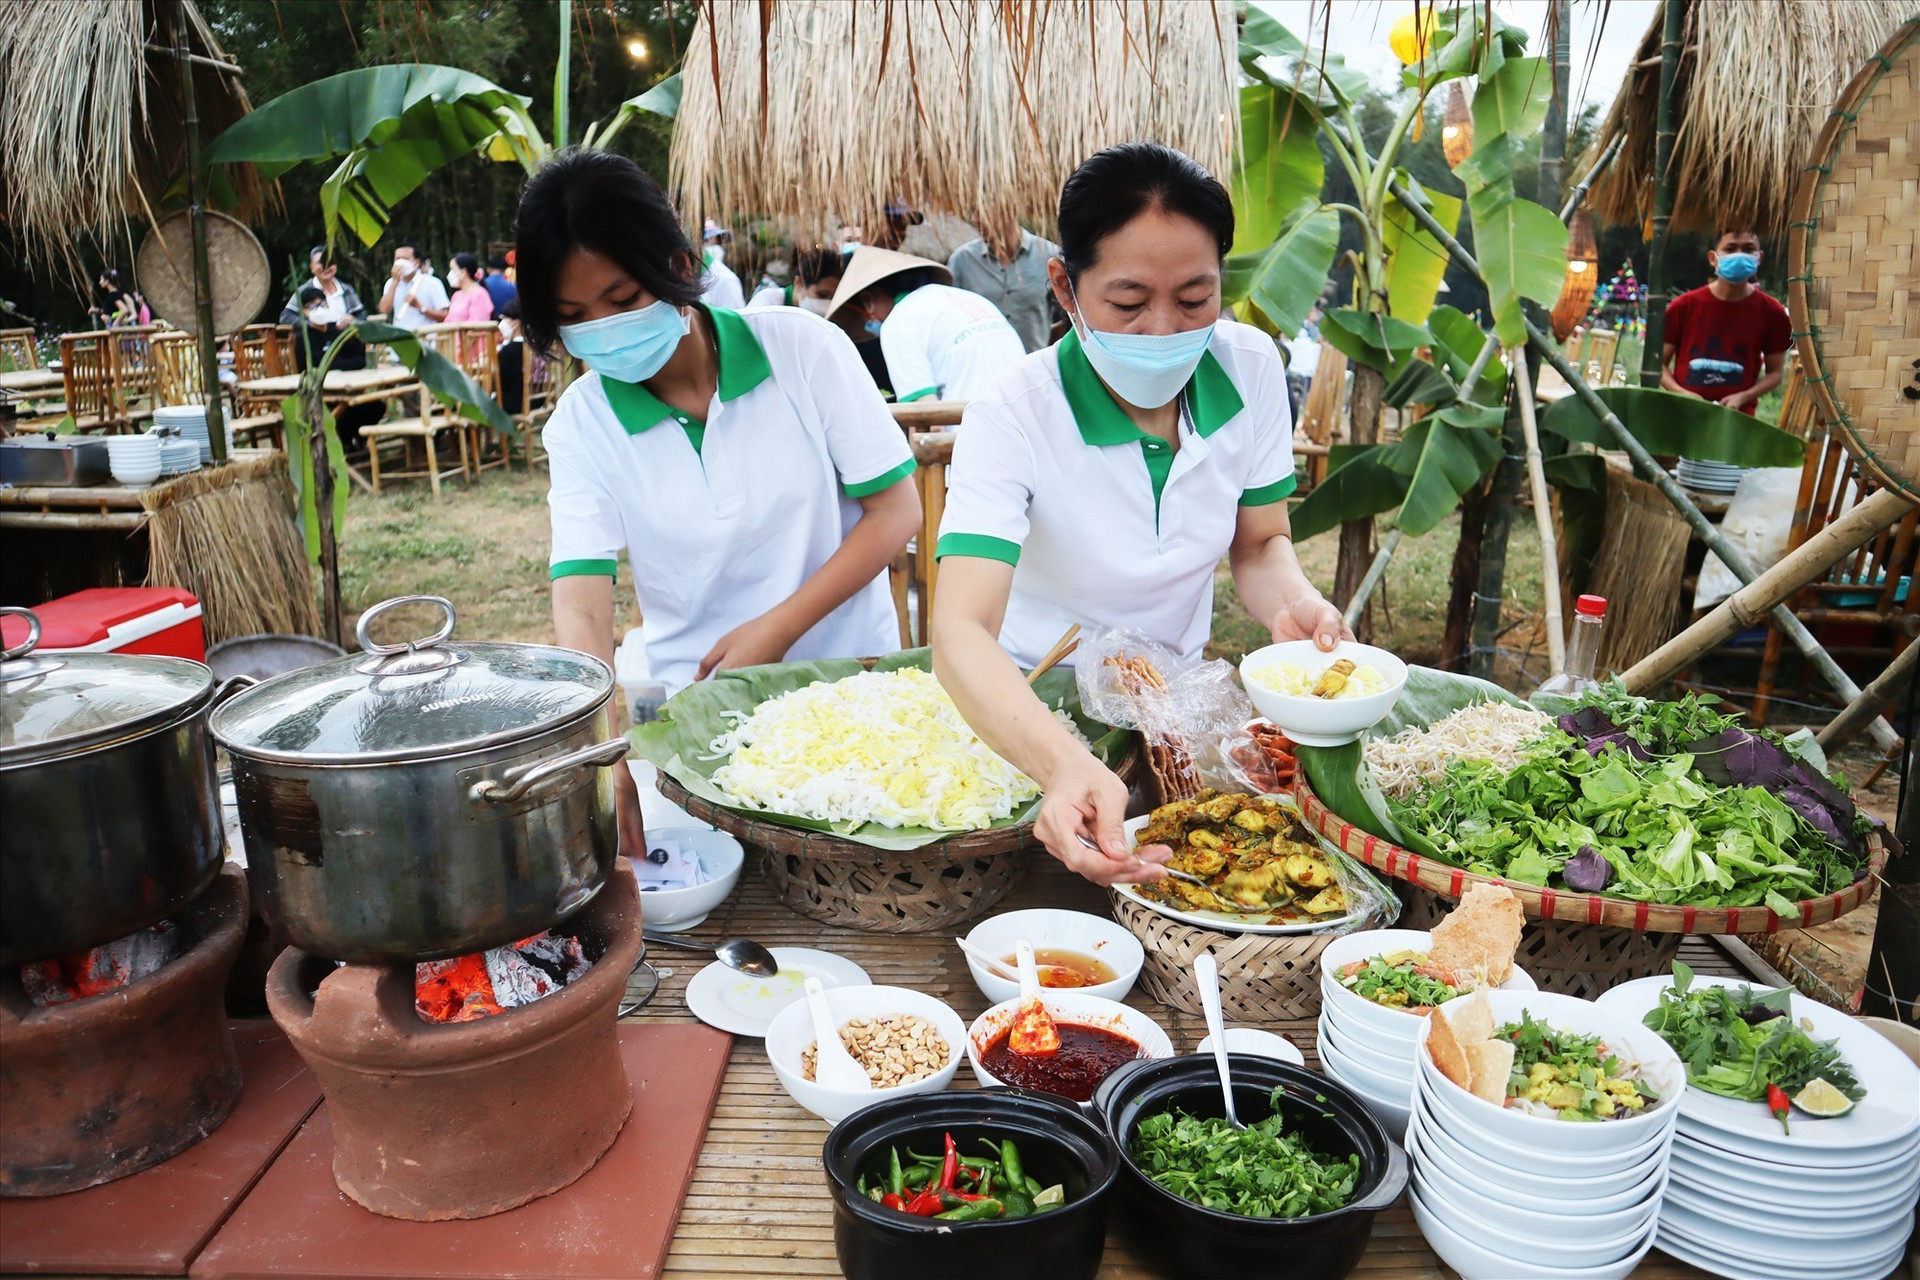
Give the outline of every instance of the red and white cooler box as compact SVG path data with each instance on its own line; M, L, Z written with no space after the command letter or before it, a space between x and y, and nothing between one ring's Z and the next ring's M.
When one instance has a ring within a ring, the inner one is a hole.
M201 604L191 592L173 587L90 588L31 607L43 630L36 651L72 651L175 656L205 662L206 653ZM16 615L0 615L0 635L9 649L24 643L30 630L26 619Z

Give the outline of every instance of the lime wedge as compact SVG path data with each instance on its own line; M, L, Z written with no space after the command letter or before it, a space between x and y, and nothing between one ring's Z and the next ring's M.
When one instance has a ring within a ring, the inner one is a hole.
M1062 1185L1057 1184L1044 1189L1034 1197L1034 1205L1036 1210L1044 1210L1064 1206L1064 1189Z
M1814 1078L1791 1099L1794 1107L1815 1118L1835 1118L1846 1115L1854 1109L1855 1103L1833 1085L1821 1078Z

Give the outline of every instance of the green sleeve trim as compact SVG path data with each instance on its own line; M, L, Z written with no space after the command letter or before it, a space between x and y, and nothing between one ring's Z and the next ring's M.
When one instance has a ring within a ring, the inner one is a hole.
M913 474L917 468L917 463L913 458L909 458L897 466L872 479L854 484L843 484L842 489L849 496L857 499L866 497L885 489Z
M987 535L955 533L941 536L937 542L936 561L952 555L996 560L1011 565L1017 565L1021 552L1020 544L1004 539Z
M617 577L617 559L573 559L552 563L550 571L550 578L556 580L564 577L594 575L612 577Z
M1272 504L1283 500L1294 493L1297 487L1297 476L1289 475L1280 481L1270 485L1244 491L1239 501L1239 505L1245 507L1253 507Z
M906 403L925 398L936 396L938 391L938 387L927 387L907 395L897 397L896 403Z

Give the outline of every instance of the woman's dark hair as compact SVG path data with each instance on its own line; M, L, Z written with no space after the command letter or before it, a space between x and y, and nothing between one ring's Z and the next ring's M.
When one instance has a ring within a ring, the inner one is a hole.
M318 286L309 283L299 288L298 299L300 306L303 310L317 302L322 301L326 296L324 291Z
M578 247L611 259L653 296L679 307L693 304L701 295L695 255L676 213L659 185L633 161L607 152L570 149L554 157L529 180L521 196L515 228L517 280L527 340L545 355L558 339L556 288L560 263Z
M452 262L465 272L469 278L477 281L480 262L476 255L469 253L458 253L452 256Z
M1083 162L1063 185L1057 219L1058 241L1069 278L1075 281L1098 260L1100 242L1150 208L1192 219L1213 237L1224 260L1234 237L1234 214L1229 193L1220 182L1184 153L1159 143L1142 141L1121 144L1102 150Z
M796 251L793 272L794 284L812 284L825 279L840 277L844 272L846 260L836 249L828 247L817 247Z
M508 301L500 310L499 314L500 318L509 319L517 322L522 321L523 317L518 296Z

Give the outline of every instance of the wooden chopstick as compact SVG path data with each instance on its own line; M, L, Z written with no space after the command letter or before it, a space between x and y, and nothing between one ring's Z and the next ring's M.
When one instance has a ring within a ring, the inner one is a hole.
M1075 623L1071 625L1055 644L1027 675L1027 683L1031 685L1076 649L1079 642L1080 624Z

